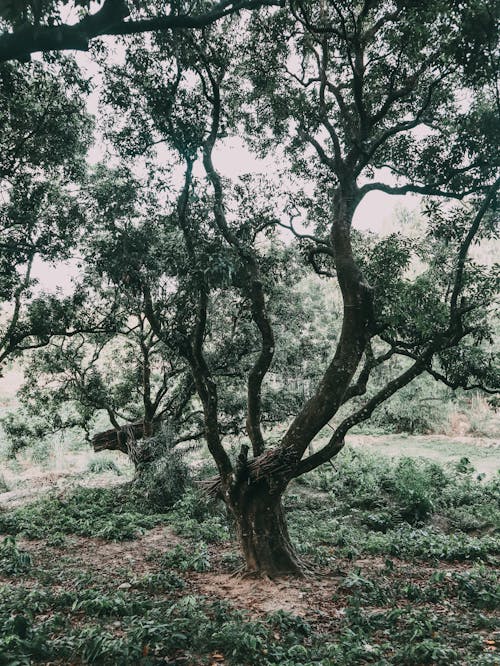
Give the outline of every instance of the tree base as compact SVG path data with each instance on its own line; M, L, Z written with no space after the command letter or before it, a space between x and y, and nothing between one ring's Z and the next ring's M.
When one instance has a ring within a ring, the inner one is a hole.
M245 562L245 569L242 573L246 576L276 578L284 576L304 576L304 567L291 544L280 494L271 494L267 486L263 481L257 484L243 485L232 504L231 509L236 521L238 535Z

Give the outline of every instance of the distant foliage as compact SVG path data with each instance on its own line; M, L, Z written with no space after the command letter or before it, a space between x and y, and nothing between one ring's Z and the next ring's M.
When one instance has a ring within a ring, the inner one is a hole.
M415 434L427 434L435 432L442 432L448 428L449 400L448 391L429 378L421 378L398 392L382 405L374 414L368 427L373 426L381 428L387 432Z
M324 468L312 473L297 485L305 484L330 493L331 505L316 508L328 516L329 522L335 516L338 528L342 520L347 522L339 529L330 527L336 544L342 545L341 535L355 529L347 541L352 544L358 542L358 548L368 548L367 542L356 530L358 526L362 531L388 533L392 530L406 529L406 525L417 527L428 525L438 517L445 529L463 532L458 538L467 540L469 532L494 530L500 523L500 510L498 504L500 493L500 479L495 478L485 482L482 476L474 477L474 469L468 460L464 458L453 468L445 468L434 462L422 459L403 458L392 461L385 457L359 453L347 450L338 458L336 469ZM493 539L484 552L500 550L498 540ZM298 533L298 539L304 539L304 533ZM405 540L401 539L402 547L405 548Z
M112 472L118 476L121 476L121 471L116 464L112 459L101 456L97 456L89 461L86 472L94 474L100 474L106 472Z
M150 509L163 510L171 506L182 497L190 482L190 470L183 451L174 445L173 431L166 425L156 435L145 442L151 461L139 465L136 478L133 483L133 494L139 502L144 502Z

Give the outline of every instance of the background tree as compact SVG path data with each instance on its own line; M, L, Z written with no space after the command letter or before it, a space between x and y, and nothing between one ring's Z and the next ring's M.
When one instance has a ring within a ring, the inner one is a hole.
M0 322L0 368L6 360L26 349L45 344L53 333L67 331L73 310L81 299L81 293L66 299L34 293L33 262L55 262L68 258L83 221L83 214L75 190L85 171L85 155L91 139L91 122L85 111L84 93L88 90L71 61L62 61L49 68L38 64L16 67L8 63L0 65L0 304L2 310Z
M175 433L172 444L198 439L204 434L200 404L194 398L195 388L186 363L176 350L174 339L167 345L156 336L146 319L144 289L164 329L177 330L185 317L185 301L176 290L174 269L188 274L190 269L178 248L179 234L171 217L170 203L157 195L157 188L135 178L125 166L110 170L98 164L88 182L85 208L93 233L84 234L77 247L84 276L79 289L85 296L82 308L89 310L87 320L107 321L112 332L88 331L72 337L54 337L46 348L31 355L25 367L25 382L20 394L23 411L4 420L3 425L11 440L13 452L46 435L72 428L82 429L97 451L113 448L130 454L136 463L148 457L148 444L136 448L136 441L149 437L166 424ZM307 338L324 336L329 319L327 315L315 318L324 301L320 294L299 300L297 291L289 292L289 287L302 273L295 253L278 245L268 248L267 267L279 279L273 286L273 312L276 329L289 336L290 342L278 357L274 367L273 387L267 389L262 417L268 425L281 423L293 413L318 369L317 348L314 356L307 353ZM256 344L248 303L232 290L224 289L214 295L208 344L211 368L219 381L220 402L219 427L221 435L241 435L244 430L245 396L241 386ZM244 180L235 193L235 205L254 210L257 194ZM297 336L305 313L310 320L310 335ZM211 214L204 203L200 202L199 218ZM95 430L109 419L110 428L101 432ZM283 271L285 262L288 270L285 282ZM223 263L218 271L228 269Z

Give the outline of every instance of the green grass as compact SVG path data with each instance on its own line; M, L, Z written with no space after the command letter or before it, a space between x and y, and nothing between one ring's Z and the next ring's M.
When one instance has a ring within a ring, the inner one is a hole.
M498 438L481 441L476 441L462 437L449 437L437 435L422 435L390 434L384 435L380 433L370 433L369 436L352 435L350 439L353 449L361 453L381 454L393 457L418 457L422 456L443 465L458 462L462 457L467 457L479 473L484 473L490 478L496 475L500 467L500 447Z
M179 663L195 666L223 659L228 666L319 666L461 664L479 666L498 663L494 651L500 593L496 572L498 557L499 480L478 479L467 460L445 468L429 460L399 460L347 451L335 462L336 468L324 467L293 484L286 499L290 531L298 551L320 575L293 584L313 598L312 612L305 618L284 612L262 613L235 609L231 604L205 597L196 586L203 576L228 574L239 561L232 528L223 509L190 488L168 513L155 513L126 485L111 489L79 489L63 497L50 496L0 516L0 532L19 536L6 538L0 548L0 662L11 665L58 663L128 665ZM140 560L125 562L121 558L95 571L99 555L98 541L92 561L82 560L70 536L77 535L120 541L139 538L142 532L163 523L179 534L182 543L165 551L145 552ZM21 537L46 539L45 548L32 549ZM321 602L316 605L314 595L322 593ZM128 581L125 589L117 589L122 581Z

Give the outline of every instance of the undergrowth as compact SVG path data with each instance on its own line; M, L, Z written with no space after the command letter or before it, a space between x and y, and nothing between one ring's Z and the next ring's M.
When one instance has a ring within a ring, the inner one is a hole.
M18 534L31 539L40 539L57 535L71 534L96 537L112 540L124 540L136 538L145 531L166 520L164 514L146 513L144 508L131 501L127 495L127 485L117 488L78 488L66 496L49 495L31 504L6 513L0 513L0 534Z
M78 489L64 496L52 495L13 511L0 513L0 533L9 534L0 544L0 664L20 666L24 664L71 663L123 665L224 663L230 666L319 666L460 664L483 666L495 663L496 610L500 602L500 590L495 569L498 554L499 480L478 479L467 460L447 469L428 461L388 459L346 452L330 467L322 468L293 484L286 499L290 531L298 552L314 567L334 578L327 606L305 619L281 611L261 616L235 610L231 605L195 594L192 577L230 571L239 560L234 541L234 529L223 507L207 500L191 486L166 513L156 513L149 502L127 484L110 489ZM174 547L148 554L147 570L119 561L113 569L96 571L71 559L71 533L114 540L131 539L158 524L168 525L183 541ZM32 558L26 538L45 538L49 554L39 551ZM50 555L50 547L59 549L57 559Z
M482 570L469 575L455 574L444 581L435 577L422 587L383 577L379 580L351 574L342 581L336 595L340 611L330 623L328 632L320 632L304 619L281 611L268 614L265 618L255 619L223 602L192 595L162 597L148 596L139 590L125 594L118 592L107 594L95 589L54 593L43 589L0 588L0 662L7 664L41 664L46 662L126 665L171 663L202 664L213 658L233 666L288 666L378 664L400 664L420 666L427 664L495 664L495 654L489 652L485 636L494 629L495 620L487 611L496 600L488 589L491 579L484 580ZM444 615L435 604L436 599L442 604L453 600L455 606Z

